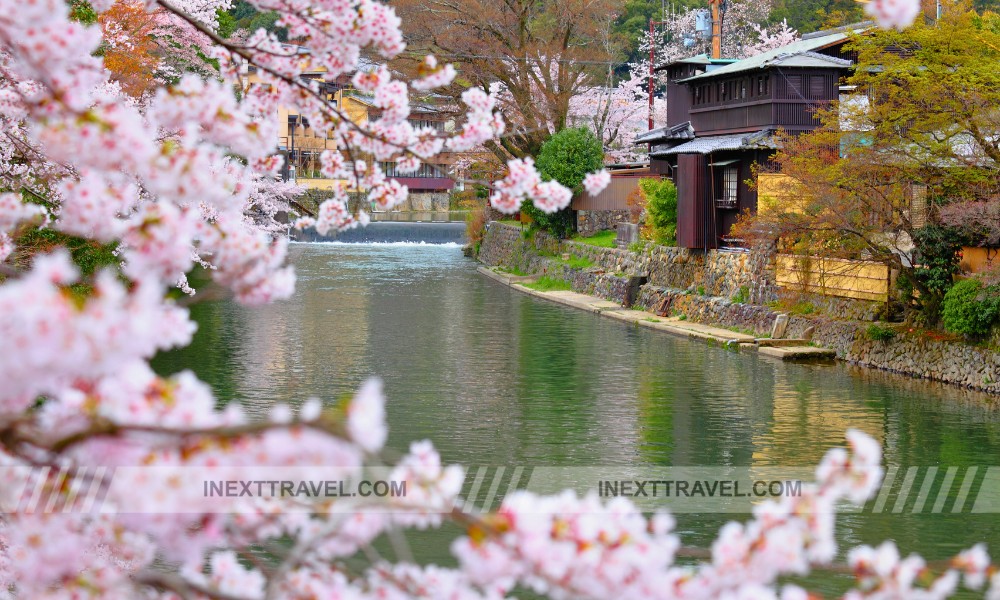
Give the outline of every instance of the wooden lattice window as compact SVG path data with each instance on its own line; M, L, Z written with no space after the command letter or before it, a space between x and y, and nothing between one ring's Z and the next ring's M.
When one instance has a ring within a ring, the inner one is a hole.
M825 93L825 77L820 75L812 75L809 79L809 97L813 99L820 99L824 97Z
M723 174L723 199L728 203L735 205L737 199L738 181L738 167L734 165L726 168Z

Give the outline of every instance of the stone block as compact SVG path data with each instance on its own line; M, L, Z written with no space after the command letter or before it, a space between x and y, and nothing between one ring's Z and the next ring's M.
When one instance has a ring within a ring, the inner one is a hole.
M785 337L786 331L788 326L789 318L789 314L779 314L775 319L771 334L771 339L781 339Z

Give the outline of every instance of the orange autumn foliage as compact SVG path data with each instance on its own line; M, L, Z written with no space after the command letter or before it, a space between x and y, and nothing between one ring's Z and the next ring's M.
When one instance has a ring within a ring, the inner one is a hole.
M133 97L139 97L155 88L155 72L160 63L158 55L159 48L153 35L158 25L159 16L146 10L143 2L132 0L120 0L99 16L99 22L104 33L105 41L103 48L104 64L111 74L112 79L120 84L124 92Z

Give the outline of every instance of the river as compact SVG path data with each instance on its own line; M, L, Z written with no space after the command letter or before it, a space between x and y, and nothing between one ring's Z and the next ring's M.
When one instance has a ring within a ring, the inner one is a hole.
M916 551L933 560L947 557L977 541L987 541L994 554L1000 553L1000 519L996 513L973 514L974 498L989 485L986 466L1000 465L1000 411L990 398L955 388L842 365L791 364L713 347L556 305L520 293L476 273L477 263L462 256L458 245L295 243L289 254L298 274L298 290L291 300L252 310L227 302L199 304L193 310L200 327L192 347L159 356L154 364L163 373L190 368L213 387L222 402L241 402L251 413L262 414L277 400L295 405L311 396L333 400L350 393L369 376L382 376L388 397L389 447L403 451L411 440L430 438L450 463L508 468L501 495L514 467L659 466L811 467L854 426L876 437L884 445L886 463L895 474L892 495L860 512L838 516L838 539L842 547L894 538L904 554ZM719 526L734 515L692 513L678 514L678 524L686 544L707 547ZM447 544L415 541L415 553L443 560ZM835 592L845 581L837 577L820 580L820 588ZM954 482L943 494L941 481L953 466ZM932 481L924 502L918 498L923 480ZM929 466L939 469L936 478L926 476ZM968 497L955 513L958 496Z

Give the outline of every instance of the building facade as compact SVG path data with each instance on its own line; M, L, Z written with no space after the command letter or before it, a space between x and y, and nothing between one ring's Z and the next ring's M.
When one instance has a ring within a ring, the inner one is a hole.
M323 176L320 169L320 155L327 150L337 150L336 141L311 127L307 118L282 106L274 117L278 120L278 150L286 157L281 176L287 180L292 179L307 189L327 190L342 184L341 180L330 179ZM319 91L327 102L355 123L362 124L379 117L381 111L371 103L371 98L352 88L350 75L343 75L331 81L326 80L322 70L304 72L302 77L318 81ZM407 186L414 194L449 194L457 185L451 174L451 167L458 158L455 154L446 152L434 157L434 162L423 164L416 173L401 174L397 172L395 161L384 161L379 163L387 177ZM443 133L454 126L454 120L431 102L415 103L411 105L410 123L415 127L430 127ZM261 84L252 68L246 72L248 85ZM372 160L371 156L360 156L359 160Z
M741 61L713 60L701 56L677 61L658 68L667 77L668 124L638 136L635 142L649 144L650 171L673 179L678 191L678 215L677 238L679 247L706 249L740 247L741 241L730 234L741 213L757 211L757 191L753 183L756 165L765 166L775 150L775 134L780 131L796 134L819 127L816 111L840 97L840 81L849 71L854 61L844 50L851 31L836 30L806 35L799 41Z

